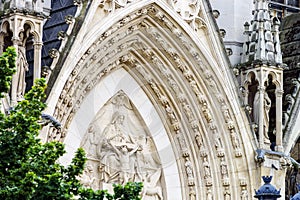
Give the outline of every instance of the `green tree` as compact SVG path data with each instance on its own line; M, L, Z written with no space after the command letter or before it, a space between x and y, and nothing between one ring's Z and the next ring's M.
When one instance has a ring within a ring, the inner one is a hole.
M0 112L0 199L13 200L25 200L29 199L38 200L43 200L47 199L54 200L67 200L71 199L88 200L94 199L101 200L105 198L109 200L140 200L139 194L142 188L142 183L128 183L125 185L114 185L114 195L109 194L107 191L93 191L92 189L84 188L77 178L83 171L86 159L84 150L79 147L70 165L66 166L61 165L57 161L65 152L63 144L55 141L46 143L42 143L38 137L41 126L39 122L41 119L41 115L46 106L44 102L46 97L45 92L46 84L44 79L35 80L35 84L29 92L25 94L25 99L12 109L9 115L5 115ZM3 98L3 93L8 91L12 75L15 71L15 66L16 54L14 48L8 48L6 52L0 57L0 94Z
M3 92L7 92L10 86L10 81L11 83L12 76L15 72L15 68L16 54L15 49L12 47L8 47L6 51L0 57L0 98L2 98Z

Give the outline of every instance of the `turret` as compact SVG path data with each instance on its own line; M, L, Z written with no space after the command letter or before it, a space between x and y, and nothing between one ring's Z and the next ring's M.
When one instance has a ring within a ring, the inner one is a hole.
M276 17L272 18L268 9L268 0L255 0L255 9L253 12L253 19L250 24L245 22L245 30L244 34L246 38L243 48L241 68L242 72L241 81L242 86L244 89L244 104L249 107L252 108L249 114L253 129L257 137L258 143L258 148L279 151L283 151L282 144L282 105L283 83L282 57L279 38L279 21Z
M25 74L29 69L31 67L33 68L33 75L34 79L40 78L41 74L41 61L42 39L43 22L45 18L45 14L43 12L43 0L7 0L3 1L0 1L0 11L1 15L0 28L0 53L4 51L9 46L15 46L18 55L17 62L17 71L14 75L12 81L11 90L9 96L10 106L14 106L18 101L22 100L25 92L26 83L25 80ZM31 50L33 53L33 66L28 66L27 57L26 53Z

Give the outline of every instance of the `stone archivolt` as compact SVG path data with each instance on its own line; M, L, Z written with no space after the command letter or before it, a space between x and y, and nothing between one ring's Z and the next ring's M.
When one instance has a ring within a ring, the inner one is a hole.
M198 31L203 28L207 27L205 20L201 17L201 13L203 8L202 2L199 0L185 1L187 0L166 0L166 2L174 11L175 12L179 14L182 19L186 21L187 25L188 23L194 31ZM138 2L138 0L101 0L99 3L99 7L103 10L104 16L107 17L112 14L115 14L119 9L123 9L133 4L134 3Z
M222 91L221 84L215 77L214 72L210 71L208 62L185 34L164 12L154 5L152 5L132 13L115 24L100 36L91 46L81 58L71 73L62 91L53 116L65 124L63 132L49 135L49 140L59 140L63 141L73 117L80 107L85 97L103 78L115 70L122 68L126 69L145 89L159 104L154 106L160 111L161 117L167 119L170 133L169 137L176 136L177 140L172 145L178 144L180 151L181 159L180 166L185 175L180 175L186 183L190 197L195 198L194 192L201 184L205 184L207 188L207 196L213 195L214 185L222 185L224 192L231 197L238 196L236 189L230 188L230 184L237 184L232 178L230 173L236 170L232 163L227 161L233 156L240 158L244 153L240 143L240 137L237 133L239 129L235 124L226 99ZM215 113L218 109L222 110L223 118L217 118ZM128 153L137 154L136 147L127 148ZM200 162L206 170L197 169L194 162ZM193 143L199 149L192 149L188 144ZM126 180L130 180L127 175L117 175ZM198 153L204 160L197 161ZM109 173L108 180L112 179L113 173ZM90 144L88 148L95 148L95 144ZM100 158L92 156L90 160L96 160ZM119 146L114 143L110 146ZM206 181L193 181L202 179ZM114 147L114 153L118 152ZM212 161L216 158L220 158L216 161ZM231 142L231 146L226 143ZM242 163L242 160L237 162Z

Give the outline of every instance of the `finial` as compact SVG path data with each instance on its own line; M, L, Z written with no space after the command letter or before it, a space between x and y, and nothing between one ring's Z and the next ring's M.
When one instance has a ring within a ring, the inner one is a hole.
M265 183L265 184L269 184L271 182L272 178L272 176L262 176L262 178Z
M271 19L268 3L268 0L254 0L255 8L252 13L254 18L251 21L251 26L247 21L244 25L244 33L246 40L244 44L241 62L244 63L255 62L268 64L274 66L281 66L282 62L282 58L279 39L279 21L276 17Z

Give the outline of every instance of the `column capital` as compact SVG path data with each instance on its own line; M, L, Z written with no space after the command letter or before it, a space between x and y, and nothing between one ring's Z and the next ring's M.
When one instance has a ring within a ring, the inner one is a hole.
M13 43L13 45L18 45L19 41L20 43L20 38L15 36L14 37L13 36L11 40Z
M38 47L39 47L43 46L43 42L35 42L34 41L33 46Z
M264 92L266 88L265 86L258 86L257 89L257 91L262 92Z
M275 92L276 96L281 97L283 95L284 91L285 90L280 89L276 89Z

